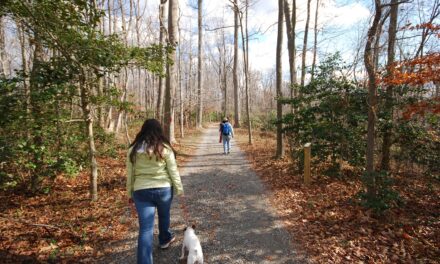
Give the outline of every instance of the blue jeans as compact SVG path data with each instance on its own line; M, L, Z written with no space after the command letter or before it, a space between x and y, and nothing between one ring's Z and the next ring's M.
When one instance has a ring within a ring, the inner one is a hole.
M153 238L154 222L155 210L157 207L159 226L159 243L162 245L170 241L173 235L170 229L170 210L173 197L173 192L171 187L167 187L163 188L158 188L137 190L133 193L133 197L138 215L139 223L139 230L137 254L137 264L152 264L153 260L152 256Z
M230 151L230 142L231 136L227 135L223 135L222 133L222 139L224 151L224 153L229 153Z

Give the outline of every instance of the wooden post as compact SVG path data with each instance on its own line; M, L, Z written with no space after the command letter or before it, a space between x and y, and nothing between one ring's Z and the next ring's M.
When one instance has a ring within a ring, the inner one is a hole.
M304 146L304 181L305 185L309 185L311 182L311 172L310 167L311 161L310 163L311 157L311 143L306 143Z

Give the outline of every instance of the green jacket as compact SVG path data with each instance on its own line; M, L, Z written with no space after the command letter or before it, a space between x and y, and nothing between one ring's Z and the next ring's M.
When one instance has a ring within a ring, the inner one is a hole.
M127 171L127 180L126 187L128 196L131 198L134 191L142 189L169 187L173 186L174 195L179 195L183 194L183 188L174 153L169 147L165 147L163 155L164 159L157 161L155 154L151 156L144 152L137 152L135 164L131 163L129 156L131 152L132 148L129 149L127 155L126 167Z

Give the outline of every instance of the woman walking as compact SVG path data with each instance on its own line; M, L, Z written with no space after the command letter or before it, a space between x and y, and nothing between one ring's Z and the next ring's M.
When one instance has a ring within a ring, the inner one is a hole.
M152 253L153 241L154 218L156 209L158 214L159 238L160 248L165 249L176 239L170 229L170 211L173 195L179 195L183 194L183 188L177 167L174 151L169 141L166 137L160 124L156 119L148 119L144 123L140 131L136 136L135 140L130 146L127 156L127 191L129 198L129 203L134 203L138 214L139 224L139 230L137 256L137 264L149 264L153 263Z

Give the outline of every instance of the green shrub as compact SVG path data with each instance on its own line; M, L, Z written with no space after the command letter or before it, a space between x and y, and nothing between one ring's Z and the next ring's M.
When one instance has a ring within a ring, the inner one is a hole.
M344 68L337 54L329 58L319 66L315 79L303 87L298 87L299 97L292 99L280 99L283 103L292 105L296 112L285 114L282 121L285 126L284 130L289 139L293 158L301 158L304 143L312 142L312 152L319 162L330 162L330 166L325 173L332 176L339 175L340 167L340 160L347 161L350 165L358 167L364 165L365 147L365 141L367 113L365 101L366 97L366 91L353 82L347 79L342 73Z
M365 171L361 178L363 183L366 189L373 190L373 193L369 193L366 191L361 191L358 195L360 199L361 203L364 207L369 208L373 210L375 214L380 215L386 210L402 203L398 192L392 189L392 180L388 172L382 172L374 172L374 175L370 175Z

